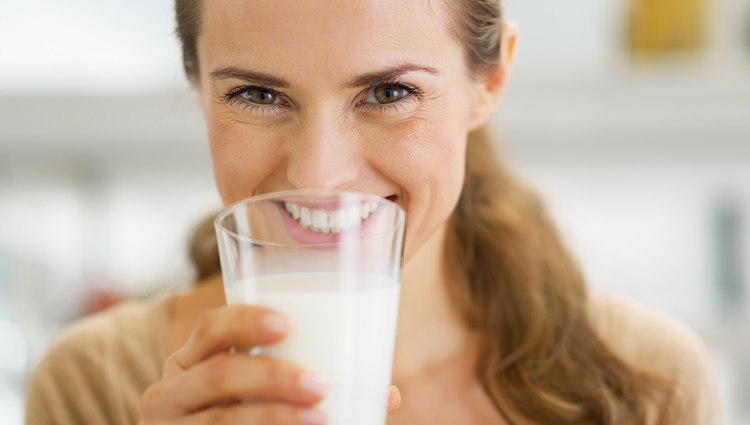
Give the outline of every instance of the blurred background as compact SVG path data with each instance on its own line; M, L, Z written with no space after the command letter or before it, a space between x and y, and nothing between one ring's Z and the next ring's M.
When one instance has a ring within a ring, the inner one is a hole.
M750 0L505 0L507 16L521 25L514 77L492 124L509 165L539 189L594 291L620 293L674 316L698 333L708 346L717 375L725 424L750 424L750 136ZM221 206L213 182L204 128L196 99L182 76L179 48L173 33L172 0L105 1L101 0L1 0L0 5L0 415L3 424L16 425L23 422L23 394L26 377L51 339L71 320L121 300L187 286L192 278L184 252L190 229L200 219Z

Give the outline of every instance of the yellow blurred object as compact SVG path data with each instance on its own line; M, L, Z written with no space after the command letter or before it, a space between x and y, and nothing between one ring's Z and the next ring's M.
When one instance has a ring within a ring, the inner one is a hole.
M702 50L706 46L708 13L708 0L631 0L627 39L629 50L632 56L649 56L670 55L676 53L696 53Z

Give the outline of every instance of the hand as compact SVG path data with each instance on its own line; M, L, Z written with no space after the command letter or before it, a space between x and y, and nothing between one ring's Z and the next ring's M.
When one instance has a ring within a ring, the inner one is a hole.
M243 352L231 352L230 347L251 347L279 342L288 332L289 324L286 318L269 310L254 306L236 305L212 310L203 314L185 345L170 356L165 363L162 380L146 390L141 399L141 425L160 424L235 424L291 425L326 424L326 418L322 412L312 407L326 396L327 385L321 378L294 365L275 359L251 356ZM400 405L400 396L395 387L391 387L388 409L389 413ZM258 400L254 403L242 403L241 400Z

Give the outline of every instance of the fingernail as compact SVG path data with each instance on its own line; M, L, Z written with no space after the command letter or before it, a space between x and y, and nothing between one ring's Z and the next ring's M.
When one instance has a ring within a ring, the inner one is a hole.
M266 329L274 333L283 333L287 331L289 325L288 320L284 317L280 315L271 313L272 314L266 314L263 320L264 325Z
M329 385L323 378L313 374L305 372L301 374L299 381L299 386L304 390L309 393L316 395L321 396L325 395L328 391Z
M392 386L391 386L395 391L397 395L397 403L395 407L393 409L394 411L400 407L401 403L401 394L399 389L394 385Z
M323 412L319 410L311 409L302 409L300 412L301 419L304 423L318 425L322 425L327 423L327 415Z

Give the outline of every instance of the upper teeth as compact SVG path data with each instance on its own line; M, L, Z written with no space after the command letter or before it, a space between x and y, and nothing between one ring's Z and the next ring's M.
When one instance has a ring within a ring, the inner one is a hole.
M379 207L379 203L374 201L364 203L360 206L351 206L341 209L327 211L318 209L312 210L306 207L302 207L291 202L285 202L284 206L287 212L298 222L307 229L315 232L324 233L338 233L352 228L358 225Z

